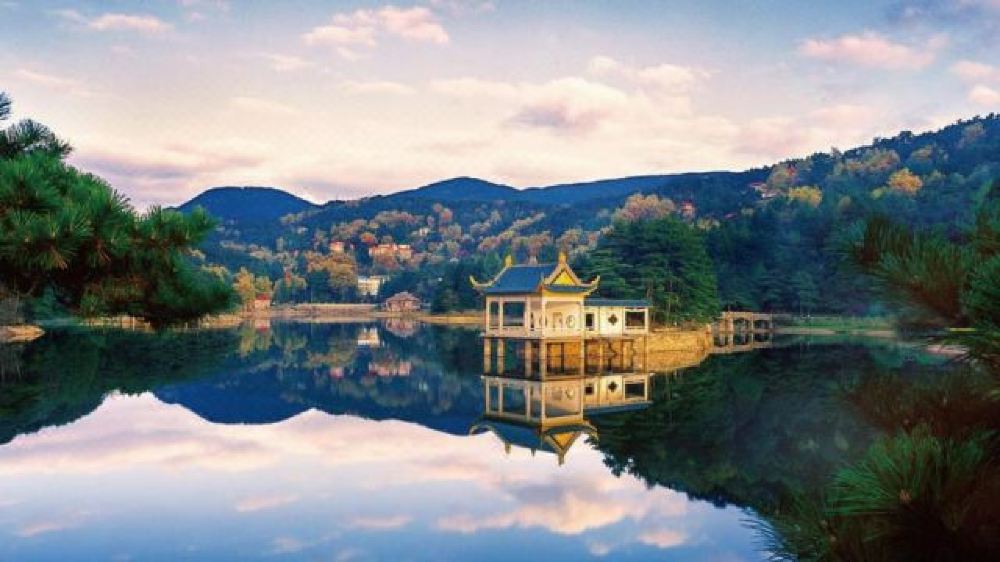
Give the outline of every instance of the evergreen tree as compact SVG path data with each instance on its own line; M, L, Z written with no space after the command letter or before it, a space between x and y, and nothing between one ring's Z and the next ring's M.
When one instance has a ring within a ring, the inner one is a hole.
M233 293L219 278L192 267L189 253L214 227L214 221L200 209L188 215L155 207L139 216L123 196L94 175L82 173L61 161L70 148L41 125L25 120L0 132L0 297L33 298L50 291L63 306L86 315L132 314L158 325L189 320L231 307ZM0 95L0 121L9 115L9 98Z
M599 291L601 296L613 298L644 298L651 302L654 320L663 323L674 323L680 321L706 321L716 317L720 308L714 267L707 254L703 240L696 229L672 217L630 222L618 221L601 241L592 256L581 261L578 268L586 277L601 276Z

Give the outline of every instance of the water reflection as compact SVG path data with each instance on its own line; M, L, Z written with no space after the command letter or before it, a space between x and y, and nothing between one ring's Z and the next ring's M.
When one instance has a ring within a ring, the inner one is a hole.
M58 331L6 355L0 398L0 560L129 559L154 560L355 559L652 559L668 555L683 560L760 560L744 509L767 516L801 491L820 489L836 468L858 457L879 429L846 398L869 377L940 369L906 348L852 344L792 346L711 358L699 367L673 375L648 373L638 348L505 346L485 360L476 331L377 324L271 324L238 330L154 335L123 332Z
M645 371L645 346L641 338L591 339L567 340L484 338L483 409L482 414L469 430L470 434L492 433L501 441L507 454L515 447L555 454L561 466L571 448L583 435L596 442L599 434L588 418L595 415L648 406L651 373Z

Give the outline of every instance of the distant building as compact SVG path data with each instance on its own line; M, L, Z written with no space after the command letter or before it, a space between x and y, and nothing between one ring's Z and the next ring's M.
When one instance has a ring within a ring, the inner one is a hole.
M386 257L391 256L404 261L411 259L413 255L413 251L410 245L406 244L384 243L373 246L368 249L369 256L374 258L379 257Z
M385 300L383 304L384 309L391 312L410 312L420 310L421 304L421 300L412 294L404 291L396 294Z
M781 193L778 189L770 187L766 182L755 182L750 184L750 187L759 194L762 199L771 199L777 196Z
M387 277L384 276L372 275L374 276L358 276L357 281L357 289L359 294L363 296L374 297L378 295L382 285Z
M268 294L258 294L255 298L253 305L254 310L265 310L270 308L271 304L271 296Z
M687 219L692 219L696 214L696 207L692 201L684 201L680 207L680 212L681 216Z

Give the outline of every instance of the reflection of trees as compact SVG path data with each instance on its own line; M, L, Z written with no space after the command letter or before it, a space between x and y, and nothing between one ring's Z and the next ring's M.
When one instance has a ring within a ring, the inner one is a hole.
M594 418L608 466L617 473L631 472L653 485L666 485L705 499L752 508L761 518L759 527L777 560L939 560L986 559L1000 547L1000 471L996 470L1000 408L995 380L985 373L928 363L907 350L855 346L815 347L804 353L784 348L740 356L714 357L701 366L669 379L660 379L654 390L654 403L648 410Z
M329 338L325 350L311 351L307 351L307 358L302 366L307 369L333 369L347 366L354 360L357 347L356 342L338 335L334 335Z
M845 393L862 414L885 432L860 459L837 472L828 485L797 496L789 509L770 518L761 526L776 557L786 559L863 560L994 560L1000 550L1000 443L1000 397L994 376L984 370L964 368L943 376L869 372Z
M239 352L242 357L245 357L256 351L266 351L271 347L272 341L271 331L268 329L257 329L250 323L243 323L239 329Z
M131 394L145 392L165 383L196 378L213 370L231 352L237 341L232 331L144 333L112 330L100 332L73 330L51 332L43 338L25 346L17 354L19 373L0 380L0 443L5 443L22 433L29 433L50 425L69 423L97 408L109 392L116 391Z
M838 381L845 379L844 353L866 357L859 349L839 348L817 349L801 354L795 349L772 350L765 353L712 357L700 366L668 378L657 378L653 390L653 404L646 410L615 416L604 416L593 419L601 436L599 445L613 471L634 473L651 484L666 485L717 503L731 502L765 511L773 509L792 492L819 485L843 459L859 455L871 437L870 429L860 424L838 395Z

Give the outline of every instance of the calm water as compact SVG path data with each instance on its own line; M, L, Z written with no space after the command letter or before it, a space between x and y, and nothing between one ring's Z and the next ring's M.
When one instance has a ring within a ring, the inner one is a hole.
M866 375L939 368L930 360L899 344L790 342L757 352L713 357L694 369L651 377L647 402L586 416L588 430L570 445L563 464L543 446L534 453L526 447L537 434L468 433L483 417L482 347L475 331L396 324L279 324L229 331L157 335L117 332L56 331L27 346L0 348L0 560L579 560L761 560L757 536L748 523L774 510L791 493L818 486L867 447L876 432L844 389Z

